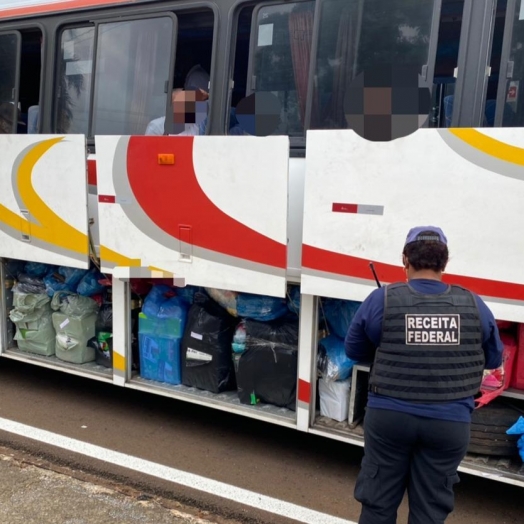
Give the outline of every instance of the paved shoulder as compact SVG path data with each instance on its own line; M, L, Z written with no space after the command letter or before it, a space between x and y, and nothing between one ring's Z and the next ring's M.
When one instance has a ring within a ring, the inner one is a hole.
M212 524L211 522L164 507L154 500L141 501L96 484L85 482L48 470L25 464L9 456L0 455L0 522L7 524L107 524L115 523L166 524Z

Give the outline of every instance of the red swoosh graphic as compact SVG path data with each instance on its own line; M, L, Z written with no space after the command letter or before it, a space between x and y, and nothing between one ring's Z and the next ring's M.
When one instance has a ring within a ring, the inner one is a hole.
M250 228L226 214L207 197L198 182L193 163L193 137L179 137L175 140L165 137L130 137L127 155L127 170L130 185L137 201L144 211L157 226L177 240L180 236L179 226L191 227L192 245L246 260L279 268L285 269L287 261L287 246L273 240ZM161 154L175 154L175 165L159 165L157 156ZM231 198L240 198L232 193Z
M369 266L369 260L333 252L307 245L302 246L302 267L314 270L340 275L374 281ZM464 287L480 295L489 297L524 301L524 285L459 275L445 274L444 281L450 284L456 284ZM388 264L373 261L378 276L381 281L389 283L405 281L406 277L402 268Z

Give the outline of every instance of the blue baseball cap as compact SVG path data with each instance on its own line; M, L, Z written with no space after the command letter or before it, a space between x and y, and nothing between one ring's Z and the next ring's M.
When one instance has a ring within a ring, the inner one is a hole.
M434 241L438 241L443 243L447 245L447 239L443 232L440 228L433 226L417 226L419 227L412 228L409 232L406 239L405 245L417 241L421 240Z

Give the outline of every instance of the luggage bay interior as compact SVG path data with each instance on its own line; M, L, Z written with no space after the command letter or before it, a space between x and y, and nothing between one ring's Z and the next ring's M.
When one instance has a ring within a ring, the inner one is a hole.
M312 433L363 446L363 421L370 366L353 362L344 355L344 336L361 303L315 296L309 310L297 284L289 284L285 299L195 286L176 287L170 279L131 279L121 282L101 273L93 262L87 270L52 266L31 262L4 259L1 266L3 286L2 356L110 383L195 403L294 428L305 429ZM475 471L522 479L522 464L515 456L469 454L463 464ZM307 428L301 427L297 417L300 357L308 361L312 395ZM505 345L515 344L514 365L523 357L523 325L501 322L499 326ZM524 413L524 387L512 383L500 396ZM125 369L120 378L112 366L115 352L125 356ZM311 348L304 344L303 330L312 329ZM113 329L125 332L113 349Z

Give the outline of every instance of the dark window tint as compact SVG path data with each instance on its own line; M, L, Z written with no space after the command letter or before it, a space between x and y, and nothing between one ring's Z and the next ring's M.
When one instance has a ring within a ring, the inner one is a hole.
M417 66L421 71L428 61L434 5L434 0L327 0L322 3L318 47L316 58L315 87L311 103L311 128L347 128L344 112L344 98L350 83L362 71L388 64Z

